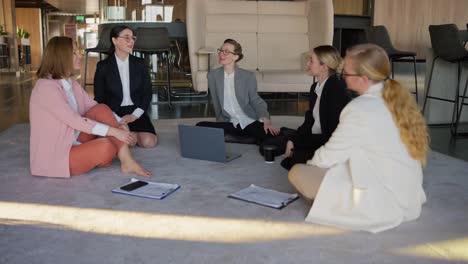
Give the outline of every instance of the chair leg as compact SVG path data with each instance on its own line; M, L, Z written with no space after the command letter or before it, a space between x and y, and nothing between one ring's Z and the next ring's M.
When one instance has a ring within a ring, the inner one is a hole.
M424 115L427 102L428 97L431 84L432 77L435 64L438 57L434 57L431 67L431 68L428 81L427 84L427 88L425 89L425 93L423 105L422 112Z
M417 71L416 62L416 58L415 56L411 56L413 57L414 70L415 84L415 91L416 101L418 104L418 94L417 77Z
M170 108L172 107L171 98L171 83L170 68L169 57L170 53L168 51L166 58L167 74L167 95L168 103Z
M87 90L87 70L88 60L88 56L89 52L86 51L85 54L85 61L84 72L83 87L86 92Z
M456 122L456 123L455 127L458 127L460 120L463 108L464 104L465 106L465 101L468 85L468 75L467 77L463 93L462 100L460 104L460 109L458 111Z
M459 61L457 64L457 80L455 92L455 101L452 116L452 120L450 128L452 136L456 136L457 134L458 125L459 115L458 117L459 111L459 94L460 90L459 88L461 76L461 64Z
M391 63L391 67L392 79L394 79L394 60L392 59L390 59Z

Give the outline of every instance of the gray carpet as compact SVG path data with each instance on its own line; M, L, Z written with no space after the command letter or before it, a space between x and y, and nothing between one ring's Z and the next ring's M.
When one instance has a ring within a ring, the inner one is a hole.
M280 210L273 209L226 198L227 195L251 184L286 192L294 192L287 180L287 172L280 167L278 161L272 165L264 163L255 145L228 144L229 149L243 153L242 157L225 164L181 158L179 154L176 125L180 123L193 124L203 119L156 120L157 131L160 135L160 145L154 149L134 149L136 159L155 174L153 181L181 184L182 188L162 201L138 198L110 193L112 189L128 181L131 176L120 173L117 160L110 168L94 170L90 173L69 179L53 179L30 176L28 159L29 126L25 124L15 126L0 134L0 263L382 263L468 263L468 163L437 153L431 153L424 180L428 200L418 221L406 223L392 230L377 234L347 231L302 222L309 209L301 199ZM300 123L301 117L273 117L274 123L294 127Z

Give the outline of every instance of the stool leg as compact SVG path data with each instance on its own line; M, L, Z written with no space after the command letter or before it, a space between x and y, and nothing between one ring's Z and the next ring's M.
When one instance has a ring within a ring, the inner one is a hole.
M172 107L171 98L171 83L170 68L169 57L170 53L168 52L166 57L167 73L167 91L169 107Z
M87 51L85 51L85 63L84 72L83 87L86 92L87 89L87 70L88 60L88 56L89 52Z
M451 132L452 135L455 136L457 135L458 124L457 120L459 119L458 112L459 114L459 94L460 90L459 88L461 76L461 64L459 61L457 64L457 82L456 84L457 86L455 90L455 101L452 116L452 120L450 128Z
M418 94L417 79L417 71L416 62L416 58L415 56L411 56L413 57L414 70L415 84L415 91L416 101L418 104Z
M463 107L465 103L466 94L468 86L468 75L466 80L464 89L462 99L460 106L460 108L458 112L456 123L456 127L458 127L460 120L460 119L462 112Z
M392 79L394 79L394 62L393 58L390 58L391 63L391 67Z
M428 97L431 84L431 81L433 72L437 57L436 56L433 60L431 67L428 83L427 84L427 88L426 88L422 111L423 115L424 114Z

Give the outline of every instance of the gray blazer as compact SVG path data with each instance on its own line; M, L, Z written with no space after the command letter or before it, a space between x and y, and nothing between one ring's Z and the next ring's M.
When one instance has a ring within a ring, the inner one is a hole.
M234 81L236 98L241 108L247 116L255 120L265 117L269 118L269 114L267 109L267 105L263 99L257 94L257 81L254 73L240 68L236 67ZM216 117L216 121L221 122L230 122L230 115L223 109L224 103L224 69L221 67L208 72L208 85L211 96Z

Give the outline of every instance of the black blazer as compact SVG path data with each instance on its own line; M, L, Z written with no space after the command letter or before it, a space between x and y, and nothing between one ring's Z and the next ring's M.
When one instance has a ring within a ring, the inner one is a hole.
M111 54L107 59L98 62L94 78L94 90L95 100L99 103L107 104L115 113L119 109L123 99L123 90L115 55ZM147 66L143 59L130 55L129 58L129 68L130 96L135 106L146 112L149 108L152 96L152 92L151 81Z
M312 112L317 99L315 89L318 83L316 82L312 84L309 95L309 109L305 114L305 119L302 125L297 130L297 134L290 138L293 142L296 149L312 149L314 150L325 144L335 130L339 122L339 117L342 110L351 99L350 94L347 89L344 80L340 79L335 75L331 75L326 82L321 95L319 111L322 134L312 134L311 130L315 121Z

